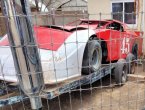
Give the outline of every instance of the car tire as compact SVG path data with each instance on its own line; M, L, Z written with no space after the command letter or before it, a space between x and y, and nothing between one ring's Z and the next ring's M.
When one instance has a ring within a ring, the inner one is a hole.
M138 58L138 45L136 44L134 44L132 49L132 53L135 57L136 61Z
M127 80L127 72L128 68L127 70L126 60L124 59L119 59L116 64L114 71L115 79L116 84L123 85Z
M128 71L129 74L134 74L135 72L135 63L134 59L135 61L135 56L131 53L129 53L126 58Z
M82 69L82 73L83 75L87 75L96 71L100 68L102 60L102 51L100 43L96 40L92 40L88 42L85 49L83 58Z
M145 72L145 58L143 58L143 63L142 61L143 65L143 72Z

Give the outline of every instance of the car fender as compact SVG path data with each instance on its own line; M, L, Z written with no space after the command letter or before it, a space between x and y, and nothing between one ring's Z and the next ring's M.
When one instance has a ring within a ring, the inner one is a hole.
M45 68L42 70L49 71L47 74L44 74L45 82L47 83L51 83L60 82L69 78L78 77L76 76L81 76L82 64L83 57L85 48L87 43L89 39L92 35L95 35L95 31L90 29L86 29L88 30L82 30L73 32L65 41L57 51L53 52L52 51L51 61L47 62L41 61L43 62L43 66L41 67ZM50 69L52 70L47 70ZM53 73L53 77L52 75ZM51 75L51 79L50 77Z

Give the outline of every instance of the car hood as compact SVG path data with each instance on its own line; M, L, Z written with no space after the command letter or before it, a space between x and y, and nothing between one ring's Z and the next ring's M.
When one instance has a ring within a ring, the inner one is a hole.
M36 44L41 49L43 49L56 51L65 41L71 34L72 33L67 31L56 29L44 27L34 27L34 31L36 38L35 36ZM5 35L0 41L0 46L9 46L9 43L7 35Z
M86 25L80 25L76 26L36 26L34 27L34 31L36 38L35 37L36 41L36 46L37 44L39 48L42 49L57 51L59 48L72 33L76 31L88 29L88 26ZM0 41L0 46L8 46L9 44L8 38L6 34Z

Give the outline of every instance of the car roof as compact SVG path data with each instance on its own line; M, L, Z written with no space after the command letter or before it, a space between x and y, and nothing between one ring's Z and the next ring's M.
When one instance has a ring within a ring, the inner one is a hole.
M106 20L96 20L84 19L80 19L81 21L85 21L88 22L86 21L97 22L109 22Z
M112 21L117 22L121 24L125 24L124 23L118 20L112 19L108 19L100 20L96 20L84 19L80 19L81 21L85 21L98 22L109 22L107 23L112 22L114 22Z

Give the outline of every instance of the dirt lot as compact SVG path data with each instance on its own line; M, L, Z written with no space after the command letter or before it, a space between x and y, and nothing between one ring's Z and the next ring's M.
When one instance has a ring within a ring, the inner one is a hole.
M80 91L80 88L78 88L70 93L67 93L60 96L52 100L46 101L48 100L43 99L43 106L44 106L43 110L88 110L143 110L143 109L145 106L145 82L140 80L145 80L143 79L133 80L129 80L125 85L121 86L111 86L110 83L111 81L111 84L114 84L114 78L111 78L111 80L109 75L100 81L98 81L96 82L91 85L84 86L82 87L82 91ZM25 101L24 103L19 103L12 106L8 106L3 108L0 109L2 110L11 110L9 109L16 110L26 110L30 109L30 105L29 101ZM142 73L143 68L141 65L136 67L136 74L145 76L145 74L143 71Z

